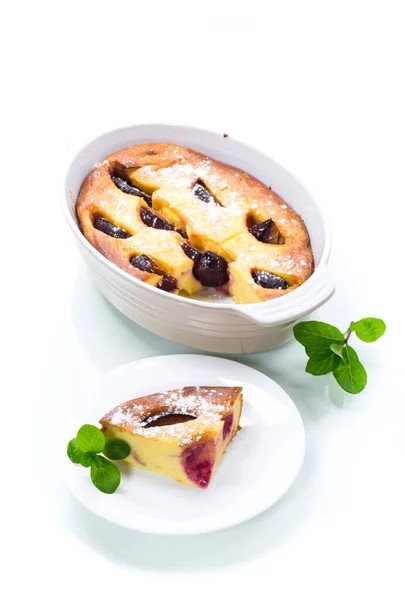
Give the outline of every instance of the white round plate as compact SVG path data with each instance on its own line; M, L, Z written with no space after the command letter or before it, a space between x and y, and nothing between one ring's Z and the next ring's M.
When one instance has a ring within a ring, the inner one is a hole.
M252 368L231 360L201 355L169 355L140 360L121 366L104 376L95 391L95 397L83 401L83 414L78 416L79 425L86 423L96 424L103 415L116 405L135 397L185 386L204 385L243 386L244 403L241 422L242 428L228 447L208 488L204 490L183 485L169 478L123 465L121 485L113 495L102 494L91 483L88 470L67 461L67 483L75 497L90 510L114 523L138 531L159 534L193 534L215 531L239 524L261 513L275 503L292 484L302 464L305 451L305 435L302 420L292 400L282 388L268 377Z

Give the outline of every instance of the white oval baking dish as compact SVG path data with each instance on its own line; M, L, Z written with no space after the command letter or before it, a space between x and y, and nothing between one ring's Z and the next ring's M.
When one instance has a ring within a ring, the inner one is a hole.
M89 268L100 291L118 310L143 327L170 340L202 350L219 353L248 353L264 351L286 342L292 336L292 326L300 319L316 309L328 300L334 292L334 286L326 267L331 245L331 235L320 210L308 193L296 179L265 154L229 137L192 127L156 124L130 126L110 131L87 144L76 156L70 165L66 179L66 194L63 202L64 212L82 255ZM271 187L303 217L310 236L315 260L315 272L301 287L283 297L261 303L238 305L227 299L216 302L208 302L180 297L157 289L136 279L116 266L94 249L81 233L76 220L75 205L83 181L95 164L117 150L133 145L149 142L164 142L187 146L216 159L243 169Z

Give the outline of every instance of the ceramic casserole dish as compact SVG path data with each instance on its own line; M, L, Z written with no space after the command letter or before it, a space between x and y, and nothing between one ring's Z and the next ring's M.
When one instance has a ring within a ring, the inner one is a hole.
M99 290L116 308L133 321L152 332L172 341L206 351L220 353L248 353L264 351L276 347L291 338L293 325L326 302L334 292L334 285L326 268L331 246L330 232L321 211L308 193L298 181L271 158L241 142L220 134L191 127L159 124L144 124L130 126L108 132L87 144L74 158L68 170L63 203L64 212L79 249ZM168 293L140 281L111 263L88 242L79 229L76 216L75 205L83 181L94 166L110 154L131 145L158 142L171 143L188 147L223 162L244 170L272 188L280 196L304 219L310 237L315 261L315 270L312 276L296 290L279 298L252 304L236 304L226 298L214 302L186 298Z

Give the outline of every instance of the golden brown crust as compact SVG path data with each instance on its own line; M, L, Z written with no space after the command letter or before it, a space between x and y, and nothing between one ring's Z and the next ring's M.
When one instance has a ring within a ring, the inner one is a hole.
M220 423L233 409L235 403L242 395L242 387L233 387L191 386L149 395L127 401L111 410L99 421L104 430L114 429L135 435L141 435L147 437L156 437L182 443L182 440L193 439L203 440L212 436L212 432L217 432ZM149 429L145 427L145 422L155 415L171 413L192 415L196 417L194 420L174 425L166 425Z
M242 387L200 386L190 386L153 394L133 399L123 403L108 412L99 422L103 425L112 424L118 409L126 413L128 418L125 427L133 428L135 424L140 425L147 419L157 414L168 412L173 406L173 412L193 415L197 417L205 415L213 406L213 412L221 416L227 413L242 392Z
M241 170L209 158L187 148L163 143L132 146L112 154L94 168L83 184L77 204L77 214L82 231L91 244L113 263L139 279L153 285L161 283L161 276L136 269L130 262L133 255L147 254L169 275L177 278L178 290L193 293L202 287L192 276L193 262L181 249L184 239L178 232L154 229L145 225L140 216L141 207L150 208L143 198L124 193L114 185L111 176L120 172L142 190L152 195L153 209L166 217L171 216L178 228L186 231L191 244L200 250L210 250L220 255L228 262L230 275L230 291L236 302L252 302L270 299L292 291L304 282L313 272L313 258L307 231L301 218L276 194L257 179ZM285 244L268 244L257 240L247 229L247 218L259 223L272 218L284 240ZM254 270L274 273L287 281L290 287L286 290L262 288L251 278ZM116 239L95 228L92 223L95 216L101 216L131 234L127 239ZM196 181L201 181L223 208L218 208L200 201L191 191ZM239 297L236 287L236 283L248 286L247 300Z

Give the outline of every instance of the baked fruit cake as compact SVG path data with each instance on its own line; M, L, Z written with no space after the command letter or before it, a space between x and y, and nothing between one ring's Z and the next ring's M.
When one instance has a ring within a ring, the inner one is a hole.
M130 444L131 452L125 461L132 465L158 474L170 476L181 483L204 488L208 486L222 455L238 430L242 407L242 387L186 387L161 393L157 393L128 401L113 409L100 420L105 438L120 438Z
M236 303L253 303L281 296L295 289L307 280L313 272L313 257L307 230L300 216L272 190L249 174L184 147L161 143L132 146L112 154L94 168L83 183L77 203L77 214L80 227L87 240L109 260L138 279L167 292L189 296L207 288L213 288L230 295Z

